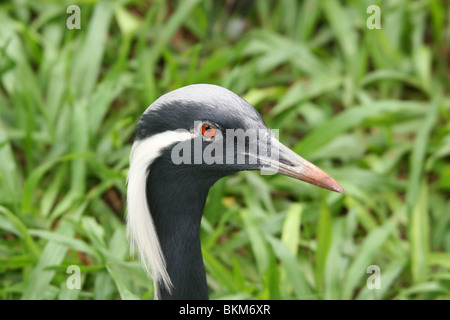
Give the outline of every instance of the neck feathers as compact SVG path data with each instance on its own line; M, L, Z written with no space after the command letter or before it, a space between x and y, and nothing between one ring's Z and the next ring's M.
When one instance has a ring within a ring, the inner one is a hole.
M170 291L162 283L158 283L158 290L161 299L208 299L208 292L205 272L201 250L200 235L200 226L203 210L210 185L201 180L195 179L184 172L182 167L172 168L167 155L163 155L152 164L147 183L147 196L148 202L161 248L165 258L167 272L173 285Z

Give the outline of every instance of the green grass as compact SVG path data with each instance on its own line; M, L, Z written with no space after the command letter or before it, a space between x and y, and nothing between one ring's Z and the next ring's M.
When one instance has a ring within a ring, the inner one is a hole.
M347 191L343 196L281 176L261 176L255 172L246 172L220 180L210 191L202 223L201 237L211 299L450 299L450 22L450 8L445 1L375 1L381 7L381 30L366 29L367 9L374 1L256 1L252 10L244 14L244 31L233 31L241 18L220 2L202 1L2 1L0 12L0 299L152 299L154 292L138 261L130 257L124 226L125 182L136 121L149 104L165 92L193 83L214 83L228 88L247 99L262 113L269 127L280 130L280 140L333 176ZM78 4L81 9L81 30L66 29L67 5ZM69 290L66 284L69 265L79 265L81 272L81 290ZM381 289L369 290L366 285L369 265L378 265L381 272Z

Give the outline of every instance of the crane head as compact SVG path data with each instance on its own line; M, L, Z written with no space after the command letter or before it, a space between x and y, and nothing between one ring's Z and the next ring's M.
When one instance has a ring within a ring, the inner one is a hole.
M157 99L142 115L137 126L137 142L153 139L152 150L147 150L161 161L166 161L176 175L186 177L195 177L196 181L204 180L210 184L222 177L242 170L260 170L265 174L277 173L304 181L317 186L337 192L344 193L343 188L332 178L320 169L279 142L274 131L267 127L264 120L252 105L234 93L220 86L205 84L197 84L184 87L170 92Z

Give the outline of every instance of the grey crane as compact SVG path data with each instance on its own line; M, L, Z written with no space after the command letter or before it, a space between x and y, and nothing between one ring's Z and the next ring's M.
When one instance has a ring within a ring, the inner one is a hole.
M152 103L139 119L136 131L136 138L130 154L130 165L127 181L127 231L132 253L138 251L143 267L154 281L156 297L160 299L209 299L205 270L202 256L199 229L207 194L212 185L222 177L244 170L259 170L266 173L280 173L343 194L343 188L327 174L289 149L278 141L255 108L242 98L230 91L219 86L206 84L196 84L180 88L165 94Z

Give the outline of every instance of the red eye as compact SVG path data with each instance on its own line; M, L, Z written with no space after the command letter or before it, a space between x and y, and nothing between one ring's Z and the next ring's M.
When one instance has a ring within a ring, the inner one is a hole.
M214 136L216 132L216 129L212 126L207 124L203 124L201 129L203 137L204 136L210 138Z

